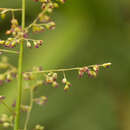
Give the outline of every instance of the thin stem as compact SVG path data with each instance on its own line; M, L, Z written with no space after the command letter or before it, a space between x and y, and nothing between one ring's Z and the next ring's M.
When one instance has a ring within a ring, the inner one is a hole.
M20 46L20 52L18 66L18 93L16 105L16 115L14 127L14 130L19 130L20 118L20 109L21 105L22 93L22 70L23 66L22 68L23 64L23 41L22 39ZM25 12L26 0L22 0L22 22L21 20L22 24L22 30L26 29L25 28Z
M47 70L39 71L25 72L26 73L42 73L55 72L62 72L75 70L79 70L84 67L76 67L74 68L69 68L61 69L57 69ZM111 63L104 63L106 64L97 65L98 67L102 67L106 65L111 65ZM96 65L89 65L91 66L87 66L85 67L91 68L95 66Z
M41 16L45 13L46 13L46 10L49 6L48 4L46 7L47 8L43 10L43 11L39 13L39 15L35 18L37 19L34 19L32 23L27 27L26 26L26 30L30 29L33 25L35 25Z
M45 26L47 24L45 23L40 24L42 23L37 23L39 24L34 24L32 25L41 26Z
M0 101L8 110L10 112L13 114L14 114L14 112L4 101Z
M27 116L25 122L24 130L27 130L28 124L30 118L31 112L33 105L33 88L30 88L30 107L29 105L30 108L27 113Z
M29 38L23 40L30 41L38 41L40 40L32 39L27 39Z
M22 11L22 9L18 9L6 8L0 8L0 12L1 10L0 14L2 14L10 12L15 12Z
M63 70L63 75L66 80L66 76L64 71Z
M21 8L17 9L9 8L0 8L0 10L4 11L2 10L13 11L22 11L22 9Z
M12 15L12 19L15 19L14 11L11 11Z
M4 49L0 49L0 52L4 52L8 53L19 54L19 52L17 51L8 50Z
M37 19L33 19L35 20L27 27L26 26L26 30L30 29L35 23L36 25L36 23L38 20L40 16L43 16L41 15L45 13L45 10L44 10L35 18Z

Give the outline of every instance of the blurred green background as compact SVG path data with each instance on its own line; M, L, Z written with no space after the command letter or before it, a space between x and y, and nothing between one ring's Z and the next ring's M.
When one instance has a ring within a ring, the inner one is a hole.
M129 78L130 70L130 37L129 39L130 31L130 0L124 0L68 0L65 4L60 6L53 14L53 18L57 24L56 30L52 31L48 31L39 35L34 35L35 38L44 40L45 44L38 49L25 49L24 56L24 71L29 70L32 66L41 65L46 69L80 66L95 64L101 64L107 62L112 62L112 67L106 71L101 71L96 79L89 79L85 77L81 79L78 78L76 72L71 72L65 73L73 85L69 92L64 93L62 83L58 89L46 88L36 94L48 96L48 103L42 107L35 105L34 106L29 124L29 130L31 130L37 123L45 126L47 130L130 130L130 105L129 86L130 82ZM18 85L14 82L5 85L0 88L0 95L6 95L6 101L11 105L17 94L16 90ZM40 9L40 5L31 0L27 0L26 23L28 24L35 18ZM6 7L17 8L21 6L21 0L0 0L0 7ZM4 39L4 33L7 28L8 30L9 18L8 16L4 21L0 20L0 36ZM16 66L17 64L18 56L11 54L10 56L10 62ZM0 104L0 113L7 112L7 110ZM24 120L24 115L22 118L21 125ZM16 14L20 19L20 13ZM27 96L24 100L28 100ZM1 127L0 130L4 130Z

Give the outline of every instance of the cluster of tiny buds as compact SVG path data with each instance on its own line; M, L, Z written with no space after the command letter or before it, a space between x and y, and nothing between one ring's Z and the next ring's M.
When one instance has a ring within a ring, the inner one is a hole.
M101 66L97 65L95 65L91 66L93 67L87 67L87 66L79 69L79 77L82 77L84 74L85 73L89 76L87 77L93 78L91 77L96 77L98 73L100 67L108 68L111 64L112 63L106 63Z
M0 40L0 45L4 45L4 46L9 48L13 48L18 44L20 43L20 40L15 38L10 37L6 40Z
M44 105L48 100L49 99L45 96L42 96L38 98L34 98L33 100L36 104L40 105Z
M39 24L34 24L32 27L32 32L35 33L43 32L47 29L52 30L54 30L56 26L56 23L54 21L50 21L50 23L48 18L48 22L49 23ZM40 17L40 22L42 22L46 20L47 21L46 19L47 17L48 16L44 17Z
M65 84L64 89L65 92L68 91L71 86L72 86L70 82L69 83L65 77L62 79L62 83Z
M31 107L27 105L21 105L20 110L21 108L21 112L27 112L31 110ZM12 105L12 108L15 108L16 106L16 101L14 101Z
M21 110L22 112L26 112L30 111L31 107L27 105L21 105Z
M33 44L35 48L39 48L43 43L43 40L27 40L26 45L29 49L30 48L32 47L32 43ZM25 38L25 40L26 40L26 39Z
M0 102L2 102L5 98L5 96L0 96Z
M24 73L23 71L23 76L24 80L34 80L35 79L36 80L35 76L36 78L36 75L35 74L29 73ZM41 66L39 67L34 66L32 70L33 71L42 71L43 69Z
M6 114L2 114L0 118L0 124L5 128L13 127L13 120L14 120L13 116L9 116Z
M46 2L51 2L51 0L33 0L33 1L37 2L48 3ZM66 0L56 0L62 3L65 3Z
M33 80L34 78L32 74L28 73L23 73L24 80Z
M28 36L28 32L24 30L24 32L21 27L22 26L19 26L18 20L14 18L11 20L11 29L6 31L7 36L8 35L12 34L14 37L21 38L27 38Z
M54 2L51 0L33 0L36 2L41 2L42 4L41 9L42 7L43 12L39 14L38 19L40 23L36 23L32 24L31 28L32 26L32 32L36 33L39 32L43 32L47 29L53 30L54 28L55 30L56 25L54 21L51 20L50 16L48 16L48 13L52 13L52 12L54 8L58 8L59 6L59 5L57 2L59 2L63 3L66 1L64 0L56 0L58 1L56 2Z
M22 28L20 27L17 19L13 18L11 21L11 28L10 29L6 31L6 35L11 35L14 37L10 37L6 40L0 40L0 45L4 45L5 47L12 48L16 46L16 45L20 43L22 38L28 38L28 34L27 31L22 31Z
M11 29L6 31L7 36L8 35L12 34L13 36L17 36L19 33L20 32L22 31L21 27L20 27L17 19L13 18L11 21Z
M99 68L96 64L92 69L87 67L84 67L79 70L79 77L82 77L84 74L85 73L89 74L88 75L88 77L96 77L96 76L98 72Z
M33 130L44 130L45 128L45 127L38 124L38 126L37 124Z
M15 108L16 106L16 101L17 100L13 101L12 106L12 108Z
M27 39L29 36L29 28L33 29L32 30L32 32L36 33L39 32L43 32L47 29L51 30L55 29L56 25L54 21L51 20L50 16L47 16L49 15L47 14L52 12L54 8L58 8L59 7L59 3L57 2L64 3L65 3L65 0L56 0L55 2L51 0L33 0L36 2L40 2L42 4L41 9L42 7L42 11L38 16L35 21L26 28L24 29L26 30L22 30L21 26L19 24L18 20L16 19L13 10L12 13L11 27L10 29L6 31L6 35L10 35L13 37L10 37L6 40L0 40L0 45L2 45L6 47L11 48L15 47L16 45L21 43L21 39L22 40L26 41L26 44L28 48L31 48L32 46L32 42L34 42L33 43L35 47L35 48L39 48L39 46L41 46L43 42L42 40L32 40L32 41L31 43L31 40L28 40ZM2 11L1 14L1 18L3 18L4 19L6 15L6 11Z
M53 88L57 88L58 86L58 84L56 80L57 80L57 73L50 72L52 73L48 73L46 76L46 84L51 84Z
M11 26L10 30L8 30L6 31L6 35L8 35L12 34L13 36L14 37L18 39L23 38L28 38L28 31L26 30L22 30L21 26L19 26L18 20L16 18L12 18L11 22Z
M36 33L39 32L43 32L47 29L53 30L54 28L55 30L56 25L54 21L51 20L50 16L47 16L49 15L47 14L52 12L54 8L58 8L59 7L58 3L54 2L53 2L50 0L34 0L37 2L41 2L42 3L42 7L41 7L43 11L43 12L39 14L38 19L40 23L38 23L32 24L31 28L32 26L32 32Z
M50 84L53 88L57 88L59 85L59 83L57 81L58 77L58 73L55 72L63 72L64 79L63 77L62 82L65 86L64 87L64 91L70 90L68 89L72 86L71 84L66 78L64 71L77 70L78 72L79 77L82 78L85 73L91 78L96 77L99 71L100 67L107 68L112 64L110 63L105 63L101 65L94 65L76 68L67 69L47 70L45 71L41 68L43 67L34 67L33 70L34 71L28 72L23 73L23 76L25 80L34 80L34 79L38 82L35 82L34 88L36 88L43 85L47 85ZM41 76L39 80L39 78L38 74L39 75ZM45 80L44 78L45 76Z
M2 73L0 73L0 85L1 85L5 82L9 82L13 80L15 78L16 78L17 73L17 69L13 66L8 63L8 61L7 57L3 56L1 59L0 64L0 70L5 71Z
M55 72L49 72L46 74L47 73L43 73L43 75L45 78L45 80L44 80L39 79L38 81L38 78L35 73L23 73L23 76L25 80L34 80L35 78L36 81L34 86L33 84L34 90L38 87L42 85L50 85L54 88L57 88L59 85L58 81L57 83L58 74ZM70 90L68 89L72 86L70 82L68 82L66 78L63 78L62 82L65 86L64 87L64 91ZM40 72L42 70L41 67L37 67L37 72ZM31 88L27 86L27 87L24 88L26 89ZM35 70L36 72L36 69Z

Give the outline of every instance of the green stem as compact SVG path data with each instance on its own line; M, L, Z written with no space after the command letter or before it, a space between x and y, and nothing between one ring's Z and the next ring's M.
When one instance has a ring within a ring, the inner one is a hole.
M4 49L0 49L0 52L4 52L8 53L19 54L19 52L17 51L8 50Z
M33 105L33 88L30 88L30 107L29 105L30 108L27 113L27 116L25 122L24 130L27 130L28 125L31 113L31 112Z
M65 68L65 69L52 69L52 70L43 70L43 71L31 71L31 72L24 72L24 73L30 73L31 75L33 73L65 72L66 71L80 70L81 68L83 68L83 67L75 67L75 68ZM104 63L104 64L97 65L98 67L105 67L105 66L110 66L112 63ZM89 65L89 66L86 66L86 67L91 68L94 67L95 65ZM84 67L85 67L85 66Z
M13 114L14 114L14 112L4 101L0 101L8 110L10 112Z
M22 9L18 8L19 9L9 8L0 8L0 12L1 10L4 11L2 10L13 11L22 11Z
M20 45L20 52L19 56L18 69L18 93L16 105L16 115L14 127L14 130L19 130L20 118L20 109L21 105L22 93L22 75L23 61L23 40ZM25 28L25 4L26 0L22 0L22 22L21 20L22 24L22 30L26 29Z

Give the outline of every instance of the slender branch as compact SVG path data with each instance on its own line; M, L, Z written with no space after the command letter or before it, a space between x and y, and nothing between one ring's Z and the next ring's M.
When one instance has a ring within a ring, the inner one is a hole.
M5 11L3 10L10 11L22 11L22 9L21 8L17 9L9 8L0 8L1 11Z
M27 30L31 28L32 26L36 24L39 19L46 11L46 10L49 6L48 4L46 7L46 9L45 9L41 12L39 14L36 18L35 20L34 18L34 20L30 25L25 28L25 30Z
M42 73L55 72L62 72L75 70L79 70L84 67L74 67L76 68L71 68L59 69L45 70L41 71L37 71L25 72L23 73ZM112 64L110 63L104 63L106 64L97 65L98 67L102 67L106 65L110 66ZM95 66L96 65L89 65L91 66L87 66L85 67L91 68Z
M23 41L22 39L20 46L20 52L18 66L18 93L16 105L16 115L14 127L14 130L19 130L20 118L20 109L21 105L22 93L22 75L23 61ZM25 26L25 12L26 6L25 8L26 4L26 0L22 0L22 22L21 20L22 24L22 30L24 30Z
M12 15L12 19L15 19L15 16L14 11L11 11Z
M0 8L0 12L1 10L0 14L2 14L10 12L18 12L23 10L21 9L17 9L5 8Z
M64 71L63 70L63 75L66 80L66 76Z
M4 49L0 49L0 52L4 52L8 53L19 54L19 52L17 51L8 50Z
M10 111L13 115L14 113L14 112L2 99L0 102L1 103L8 109L9 113Z
M28 124L30 118L31 112L33 105L33 88L30 88L30 107L29 105L30 108L27 112L27 116L25 122L24 130L27 130Z
M30 41L39 41L35 39L32 39L28 38L30 39L26 38L23 40Z
M45 10L44 10L40 13L39 14L36 18L35 20L34 18L34 20L29 26L25 28L27 30L31 28L34 24L36 24L40 16L42 16L45 12Z
M34 25L41 26L45 26L47 24L45 23L39 23L37 24L32 24Z

